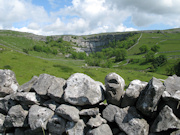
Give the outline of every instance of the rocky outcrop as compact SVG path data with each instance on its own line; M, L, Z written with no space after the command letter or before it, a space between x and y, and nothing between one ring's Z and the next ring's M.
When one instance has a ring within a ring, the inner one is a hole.
M11 87L11 93L1 94L0 103L0 134L25 135L39 134L66 135L64 134L73 135L128 135L152 135L168 133L172 135L179 134L180 128L179 110L180 106L179 84L177 83L180 77L174 76L170 77L163 83L158 79L153 77L148 83L137 80L131 82L125 93L124 92L124 88L125 84L124 79L115 73L108 74L105 79L105 88L102 83L95 81L87 75L80 73L73 74L67 80L46 74L43 74L38 77L34 77L28 82L19 87L14 74L8 74L13 72L9 70L0 70L3 75L0 75L1 84L1 88L6 89L8 92ZM107 96L110 91L114 94L111 98ZM105 98L107 100L107 104L102 102ZM112 103L112 99L116 101ZM113 93L120 93L117 95Z
M118 40L120 41L126 38L130 33L111 33L107 34L92 35L78 36L62 36L63 40L73 43L76 46L72 48L76 49L79 52L84 52L88 53L100 51L104 48L104 46L115 40L118 41Z

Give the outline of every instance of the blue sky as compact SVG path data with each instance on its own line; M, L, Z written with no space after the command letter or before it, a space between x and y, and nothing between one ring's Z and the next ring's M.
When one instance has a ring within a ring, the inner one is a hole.
M60 35L67 34L80 35L101 33L108 32L122 32L126 31L147 30L161 30L180 27L180 0L115 0L0 0L0 29L17 30L17 31L28 32L40 35Z

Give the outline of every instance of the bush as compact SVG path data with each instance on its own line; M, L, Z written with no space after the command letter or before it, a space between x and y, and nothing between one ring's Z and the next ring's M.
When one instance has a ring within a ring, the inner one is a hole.
M27 54L29 54L28 49L23 48L23 52Z
M154 52L158 52L160 48L160 46L156 45L155 45L151 47L151 50Z
M150 51L145 55L146 61L147 62L153 62L154 58L154 54L156 54L152 51Z
M126 59L127 53L126 49L116 49L115 52L115 61L118 62Z
M12 70L12 67L10 65L6 65L2 67L4 68L2 69L8 69Z
M167 57L164 55L160 55L160 56L154 59L152 64L154 67L155 68L156 68L166 63L167 61Z
M148 48L147 45L143 45L139 48L140 52L140 53L144 53L148 52Z

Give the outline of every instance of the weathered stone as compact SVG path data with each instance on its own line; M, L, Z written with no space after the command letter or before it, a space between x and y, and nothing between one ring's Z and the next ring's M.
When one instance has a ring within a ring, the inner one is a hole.
M84 115L87 116L85 115L90 116L94 116L99 114L99 108L91 108L89 109L84 109L79 112L79 115Z
M52 81L54 78L55 77L47 74L41 74L36 82L32 87L32 89L36 91L36 93L40 95L41 96L45 97L48 91L48 90L52 83Z
M10 70L1 70L0 68L0 97L5 97L7 95L14 93L16 93L19 86L19 85L16 79L14 72Z
M134 107L125 107L127 108L120 109L120 110L115 116L115 121L121 130L125 132L126 134L131 135L148 135L149 131L149 126L145 119L142 118L137 112L136 108Z
M7 114L9 110L12 106L16 105L16 102L11 99L11 96L13 95L7 95L6 97L2 98L0 98L0 112L4 114Z
M96 114L95 118L91 117L87 123L87 125L93 128L94 127L98 127L102 125L102 124L106 124L108 122L99 115L101 114L97 115Z
M93 129L89 131L88 132L86 135L113 135L111 130L109 126L110 125L104 124L102 125L97 128Z
M57 102L61 102L63 93L64 93L64 89L63 88L66 83L66 80L65 80L61 78L54 77L51 85L48 90L48 96L52 97L50 98L56 101Z
M55 113L51 110L45 107L42 107L37 105L33 105L33 107L32 105L29 111L28 119L31 130L41 130L42 128L46 130L47 129L47 125L48 121L54 114Z
M6 117L4 124L4 126L8 128L13 127L26 127L27 125L27 119L28 111L24 110L21 105L18 105L11 107L9 111L8 110L8 115Z
M165 88L162 82L154 77L149 81L149 82L145 89L143 90L142 91L136 104L136 108L140 111L145 115L151 117L153 117L153 113L157 111L157 107L161 97L165 89Z
M72 122L67 122L66 127L66 133L69 135L84 135L84 131L85 125L83 121L84 120L80 120L76 123L71 121Z
M63 133L64 131L65 133L66 124L66 120L65 120L62 118L56 115L55 115L49 120L48 124L48 128L49 132L53 134L62 135Z
M56 109L59 105L59 104L55 102L55 101L51 99L52 100L45 101L43 104L43 106L47 107L53 111L57 110Z
M39 79L38 78L37 76L33 76L33 78L28 82L22 85L18 88L18 92L29 92L31 89L34 83L37 83L35 82Z
M0 133L4 133L5 131L4 123L5 119L5 115L4 115L0 113Z
M109 104L103 111L102 114L104 119L105 119L110 122L114 122L114 117L116 113L120 111L120 108L114 105Z
M105 78L106 95L106 97L107 103L112 104L119 106L120 105L120 101L123 94L124 94L124 90L125 82L123 78L117 74L115 73L112 73L108 74Z
M139 96L141 91L145 88L148 83L147 82L143 82L139 80L134 80L132 81L131 81L127 89L126 90L126 91L121 103L121 107L134 106Z
M179 77L175 75L169 77L165 80L164 84L166 88L166 90L170 95L174 95L178 89L179 91L180 89L180 82L179 84L180 80L180 77Z
M169 135L180 135L180 130L178 130L173 132Z
M169 129L180 129L180 121L173 113L172 109L170 107L166 106L161 110L161 111L157 117L154 121L150 129L151 132L158 132L165 131Z
M98 103L104 100L104 93L103 84L99 82L94 81L93 79L86 75L81 73L74 73L67 81L67 86L65 90L64 96L64 100L69 103L75 105L93 105Z
M29 105L38 104L40 103L40 97L34 92L18 92L12 96L11 99L15 100L25 105Z
M68 105L62 104L55 110L55 111L57 115L58 115L70 121L78 122L80 118L79 115L79 111L76 107Z

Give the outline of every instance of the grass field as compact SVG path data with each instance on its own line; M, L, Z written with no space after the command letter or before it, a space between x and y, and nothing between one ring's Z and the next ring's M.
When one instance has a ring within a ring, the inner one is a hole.
M19 84L22 84L28 81L35 75L39 76L40 74L45 73L49 74L66 79L70 77L72 74L77 72L84 73L90 76L94 79L98 81L104 82L105 77L108 73L115 72L121 76L125 79L126 84L127 86L131 80L138 79L144 81L149 81L153 76L158 78L165 79L168 77L163 75L168 65L173 63L179 58L180 54L179 49L180 51L180 33L174 33L168 32L164 34L155 32L151 33L144 32L138 44L128 51L128 55L127 59L140 59L140 62L144 60L143 54L137 55L139 52L139 47L144 44L148 45L149 48L155 44L158 44L160 47L160 51L157 55L164 54L171 60L165 65L159 69L158 69L156 73L150 72L146 72L146 70L151 64L146 64L134 63L126 64L126 61L121 62L116 64L119 65L115 68L109 68L91 67L85 66L85 62L82 60L74 60L69 58L67 59L61 56L57 56L50 54L35 52L30 52L29 55L22 53L23 48L29 48L35 45L41 45L45 43L42 41L35 40L25 37L30 35L27 33L8 31L0 31L0 49L1 47L0 56L0 69L8 68L14 71Z

